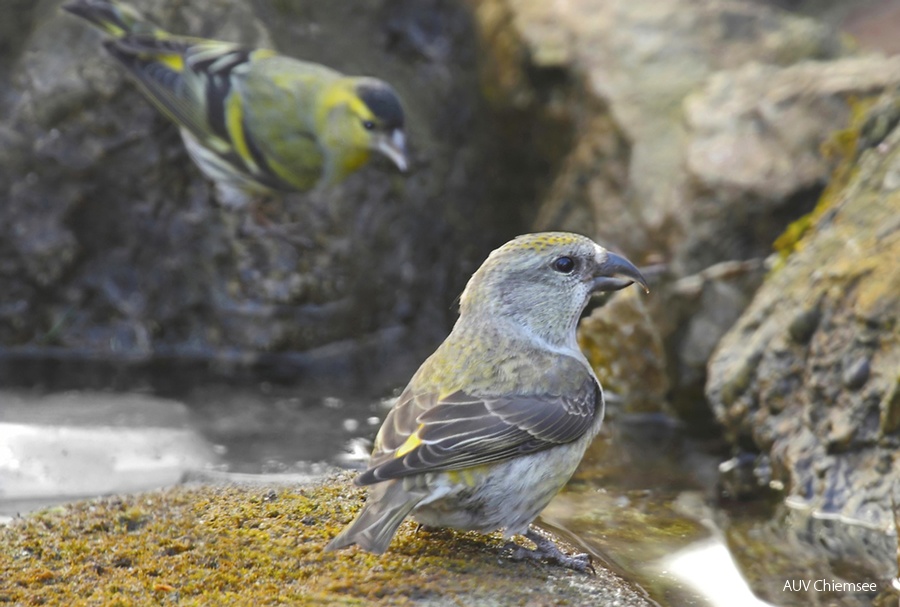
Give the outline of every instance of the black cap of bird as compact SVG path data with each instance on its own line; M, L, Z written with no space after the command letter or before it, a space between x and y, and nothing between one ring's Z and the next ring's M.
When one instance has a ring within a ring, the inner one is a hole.
M450 335L420 367L387 416L376 437L368 468L355 479L358 485L372 485L365 506L356 519L326 547L332 551L355 543L367 551L383 553L408 514L424 525L487 532L502 530L506 538L521 533L536 544L535 551L513 544L517 556L550 559L581 571L589 567L588 555L566 556L549 540L530 528L531 523L572 475L602 423L604 404L601 386L576 341L576 324L592 293L622 289L636 282L646 289L646 282L634 265L582 236L568 233L540 233L518 237L494 251L472 277L461 296L459 317Z
M279 191L305 191L339 182L366 164L374 151L389 158L402 172L408 167L405 145L404 112L396 92L386 83L375 78L346 76L328 67L283 56L266 49L250 49L231 43L171 35L148 22L131 6L112 0L71 0L62 8L90 22L111 36L104 44L109 53L125 66L148 98L178 126L191 157L229 202L242 203L255 195Z

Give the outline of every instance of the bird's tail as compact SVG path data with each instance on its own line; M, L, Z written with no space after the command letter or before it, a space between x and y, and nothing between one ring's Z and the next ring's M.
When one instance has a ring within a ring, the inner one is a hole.
M61 7L67 11L86 20L105 32L116 38L122 38L133 34L154 36L155 37L166 36L165 32L146 20L139 12L130 5L114 0L71 0Z
M380 555L386 551L399 526L416 505L425 497L425 493L413 491L404 488L402 478L373 486L366 504L355 520L328 544L324 550L329 551L337 550L356 543L364 550Z

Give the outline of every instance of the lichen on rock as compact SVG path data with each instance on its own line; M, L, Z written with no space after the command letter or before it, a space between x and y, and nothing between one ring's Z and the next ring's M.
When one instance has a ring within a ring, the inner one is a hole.
M710 362L707 395L719 419L735 439L770 455L775 476L787 486L789 502L816 512L821 517L835 517L888 531L893 527L892 490L899 476L895 450L900 443L896 420L897 384L900 379L900 264L900 184L894 177L900 169L900 131L895 126L886 137L860 149L852 174L840 190L831 193L829 203L779 270L769 275L747 311L720 344ZM881 120L898 106L891 95L872 109L872 119Z
M96 604L127 606L175 602L186 605L395 605L522 604L543 605L605 603L614 600L623 606L648 607L650 602L614 574L601 568L596 576L509 560L504 554L502 537L442 530L417 532L414 523L404 524L387 554L379 556L353 549L324 553L323 547L361 506L362 491L351 486L349 474L316 484L294 488L254 486L189 486L144 494L106 498L47 509L0 528L0 602L78 606Z

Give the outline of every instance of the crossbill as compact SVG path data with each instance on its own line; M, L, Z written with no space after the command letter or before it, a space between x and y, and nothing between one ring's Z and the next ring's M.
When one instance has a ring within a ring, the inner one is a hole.
M622 289L636 282L647 289L645 280L634 264L582 236L560 232L523 235L496 249L470 279L461 297L459 317L450 335L419 368L390 411L377 434L368 468L356 478L356 484L371 486L365 506L353 522L328 544L327 551L354 544L373 553L384 553L403 520L410 515L421 524L487 533L502 529L505 538L522 534L536 545L534 551L512 543L516 558L546 559L582 571L589 567L588 555L566 556L550 541L529 526L572 475L602 423L604 406L602 387L576 341L576 324L592 293Z

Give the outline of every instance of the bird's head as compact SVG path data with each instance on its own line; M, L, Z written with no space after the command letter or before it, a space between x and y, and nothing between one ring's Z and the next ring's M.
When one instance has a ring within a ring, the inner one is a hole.
M504 319L554 345L574 344L576 324L592 293L619 290L636 282L648 291L645 279L630 261L605 249L584 236L560 232L548 232L521 236L496 249L473 275L466 287L460 301L460 323L477 318L482 322L490 318Z
M333 150L338 150L346 156L346 162L353 166L342 167L348 173L367 161L370 152L377 152L388 158L403 172L408 168L404 127L405 121L403 107L395 91L386 83L378 79L362 77L341 78L331 85L325 95L320 110L320 126L326 146Z

